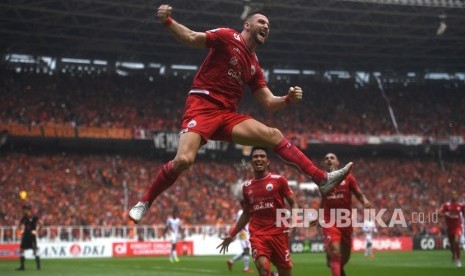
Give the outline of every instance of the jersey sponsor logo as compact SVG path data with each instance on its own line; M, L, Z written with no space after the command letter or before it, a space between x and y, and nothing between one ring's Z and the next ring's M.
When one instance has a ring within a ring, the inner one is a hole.
M253 206L254 211L255 210L258 210L274 208L274 203L272 202L265 202L267 203L260 202L260 203Z
M234 34L233 36L235 37L233 38L239 41L241 41L240 36L239 34L235 33Z
M188 124L187 126L190 128L194 127L198 124L197 123L195 120L191 120Z
M241 53L239 48L237 47L233 47L233 50L240 54Z
M228 75L232 77L242 86L244 85L244 84L241 78L241 73L233 70L234 69L229 69L228 71Z
M274 184L268 183L266 186L266 190L268 191L272 191L274 186L272 185Z
M327 196L326 198L329 199L339 199L344 198L344 194L338 193L334 193L332 194Z

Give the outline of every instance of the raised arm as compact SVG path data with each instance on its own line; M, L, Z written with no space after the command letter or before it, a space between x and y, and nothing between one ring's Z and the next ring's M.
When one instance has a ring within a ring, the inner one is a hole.
M270 89L266 87L259 89L254 92L254 95L259 102L265 110L273 112L284 108L291 104L297 103L301 101L303 92L301 88L297 86L289 88L287 96L276 96L272 93Z
M172 8L171 6L164 4L158 8L157 13L157 17L161 23L163 23L170 32L175 38L179 42L183 44L188 45L193 47L204 48L206 47L206 34L203 32L197 32L190 29L171 18Z
M371 208L371 203L361 191L360 189L354 189L353 192L356 198L363 204L364 208Z

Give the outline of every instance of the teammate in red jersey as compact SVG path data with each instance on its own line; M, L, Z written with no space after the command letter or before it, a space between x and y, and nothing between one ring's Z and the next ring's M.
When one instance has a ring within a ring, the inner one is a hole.
M167 29L179 42L194 47L211 49L195 77L187 98L181 124L181 129L178 148L174 159L164 164L157 174L153 183L137 204L129 212L129 216L136 224L140 221L157 196L172 185L183 171L189 168L194 162L199 148L209 140L222 140L244 145L268 147L274 150L284 162L297 168L319 185L321 192L325 193L340 182L349 172L352 162L340 170L329 173L324 172L318 168L296 147L288 142L278 129L267 126L249 116L237 113L237 104L242 99L244 86L248 85L258 102L268 111L275 111L300 102L303 94L302 89L297 86L290 87L286 96L275 96L267 86L263 73L254 50L266 41L270 30L270 24L267 16L260 12L251 13L244 21L242 33L225 27L204 32L196 32L177 22L171 17L172 9L169 5L161 5L157 11L157 16Z
M288 184L287 180L284 176L273 174L268 169L270 162L266 148L254 147L251 152L251 162L254 173L254 178L247 181L243 184L242 189L243 197L245 202L243 212L240 217L235 226L231 229L230 233L218 247L222 253L227 252L229 244L233 241L234 236L242 230L247 223L249 223L250 241L252 249L252 255L260 276L271 276L271 271L270 262L274 264L281 276L291 275L292 265L289 246L289 238L293 233L294 228L288 228L285 224L277 225L277 209L286 209L285 199L293 210L298 208L294 195Z
M349 174L341 183L325 195L322 195L322 206L324 210L324 221L327 225L323 227L323 234L326 248L328 264L333 276L345 276L344 266L349 262L351 252L353 228L351 224L345 227L337 224L337 219L331 217L331 209L336 215L338 210L347 210L351 215L352 203L352 193L363 204L364 208L370 208L371 204L366 197L361 191L356 180L352 174ZM339 162L337 156L333 153L327 153L324 159L328 171L336 170L339 166Z
M450 249L452 253L452 258L458 268L462 266L460 258L461 256L460 242L460 238L462 234L462 221L465 215L465 204L458 202L458 195L457 191L452 191L451 197L451 201L443 204L439 210L439 214L444 215L447 227L447 233L450 245Z

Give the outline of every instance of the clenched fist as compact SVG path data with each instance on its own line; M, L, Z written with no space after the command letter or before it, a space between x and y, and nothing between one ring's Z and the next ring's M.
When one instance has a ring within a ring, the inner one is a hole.
M168 5L164 4L162 5L160 5L157 11L157 16L159 20L161 23L165 23L171 15L172 11L172 7Z

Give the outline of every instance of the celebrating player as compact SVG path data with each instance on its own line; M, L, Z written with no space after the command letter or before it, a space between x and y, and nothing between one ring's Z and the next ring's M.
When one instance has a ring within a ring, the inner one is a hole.
M25 250L32 249L35 257L37 271L41 268L40 262L40 258L38 254L37 239L37 234L41 228L42 224L41 220L36 216L32 215L31 206L27 205L23 205L23 216L19 223L19 229L24 224L21 241L20 248L20 267L16 270L25 270L25 258L24 254Z
M227 252L228 248L234 237L238 233L249 223L250 239L253 259L260 275L267 276L271 274L270 262L274 264L280 276L287 276L291 275L292 265L289 246L289 238L293 233L294 228L289 229L286 225L277 225L277 210L286 208L285 199L294 210L298 208L294 195L288 184L286 178L280 175L272 174L268 169L270 162L266 148L254 147L251 152L251 162L254 174L254 178L244 183L242 189L245 206L242 214L236 224L231 230L229 234L218 247L222 253ZM296 222L295 217L292 222Z
M322 195L322 204L324 211L324 222L328 224L327 226L323 227L323 234L326 248L328 264L331 270L333 276L345 276L344 267L349 261L351 252L353 227L350 225L345 227L341 227L337 225L331 225L331 210L347 210L351 215L352 201L352 193L364 206L364 208L370 208L371 204L361 191L355 178L350 173L341 183L325 195ZM334 153L327 153L324 159L325 164L328 171L336 170L339 166L339 162L338 159ZM334 218L332 222L337 221Z
M465 216L465 204L458 202L458 195L457 191L452 191L451 197L451 201L443 204L439 210L439 214L444 215L447 227L447 233L450 245L450 249L452 253L452 258L458 268L462 266L460 258L461 256L460 242L460 238L462 234L462 217Z
M249 268L250 250L250 242L249 240L250 236L248 228L248 224L240 231L239 236L239 240L243 251L235 256L231 259L227 261L227 264L229 271L232 271L233 264L242 258L243 258L244 266L243 272L244 272L248 273L253 271ZM239 210L237 214L237 218L236 222L238 221L243 212L244 208L246 208L246 204L243 198L240 202L242 208Z
M179 258L178 258L176 249L178 240L181 238L182 228L182 224L180 219L178 216L178 212L176 208L175 210L173 210L172 216L167 219L167 221L165 231L165 235L168 235L169 240L170 240L172 245L169 260L171 263L175 262L179 262Z
M238 102L242 99L244 86L248 85L258 102L268 111L277 111L290 105L299 103L302 99L303 92L301 88L297 86L290 87L286 96L275 96L267 86L255 52L256 48L265 42L270 32L270 24L266 15L262 12L253 12L246 17L241 33L225 27L204 32L196 32L177 22L171 17L172 7L168 5L161 5L156 12L159 20L175 38L180 43L199 48L210 48L208 55L196 75L186 101L184 113L181 123L181 131L176 157L162 166L150 187L140 200L129 212L129 216L135 223L139 222L150 207L157 196L167 189L176 181L180 174L191 166L194 162L199 148L210 139L227 141L244 145L268 147L274 150L284 162L297 168L319 185L320 189L323 194L336 185L349 173L352 162L340 170L327 173L318 168L296 147L289 142L278 129L267 126L249 116L237 113Z

